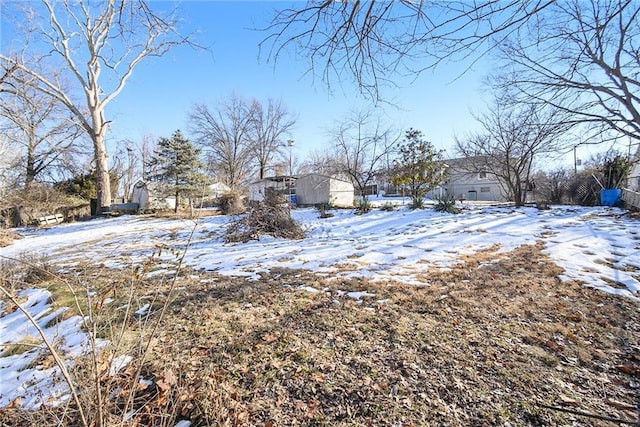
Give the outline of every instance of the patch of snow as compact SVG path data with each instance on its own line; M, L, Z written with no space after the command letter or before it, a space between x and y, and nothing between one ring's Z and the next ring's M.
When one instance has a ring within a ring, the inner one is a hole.
M137 310L134 314L138 315L139 316L145 316L147 313L148 315L149 308L152 306L148 303L147 303Z
M360 300L365 297L372 297L376 295L373 293L369 293L365 291L360 291L358 292L349 292L346 294L349 298L357 300Z
M109 369L109 375L113 377L119 372L127 367L132 360L134 360L132 356L125 355L121 355L114 358L111 363Z

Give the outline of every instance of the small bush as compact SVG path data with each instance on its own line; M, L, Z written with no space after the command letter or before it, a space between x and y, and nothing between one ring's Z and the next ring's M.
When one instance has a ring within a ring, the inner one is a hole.
M437 202L433 209L438 212L445 212L453 214L458 214L461 210L457 205L456 199L452 196L447 196L437 199Z
M367 197L363 196L362 198L357 199L355 203L356 207L355 214L360 215L365 214L371 211L371 204Z
M219 200L219 205L221 213L225 215L235 215L244 213L246 210L242 197L239 193L235 192L230 192L221 196Z
M412 209L424 209L424 199L421 197L412 197L411 202L409 206Z
M380 208L382 211L391 212L395 210L395 206L391 203L389 202L385 202Z
M320 214L320 218L324 219L325 218L329 218L334 216L333 212L328 212L334 207L328 202L324 202L326 203L321 203L316 205L316 209L318 210Z
M0 278L0 285L5 281L16 281L26 285L38 285L55 277L55 268L51 263L49 258L45 255L34 253L23 253L18 258L12 259L2 259L0 266L2 270L2 275Z
M291 216L291 206L287 199L283 196L272 192L268 192L264 201L257 202L252 204L247 214L229 224L225 238L225 242L246 242L250 240L259 240L259 236L263 234L290 239L301 239L305 236L302 228Z

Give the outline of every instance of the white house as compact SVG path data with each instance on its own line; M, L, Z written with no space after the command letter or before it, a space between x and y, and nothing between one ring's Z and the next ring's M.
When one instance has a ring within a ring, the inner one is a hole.
M472 201L493 201L504 202L508 200L504 193L502 185L495 175L488 169L472 173L465 166L466 159L452 159L444 161L445 169L445 181L441 188L446 194L452 196L457 199L462 199ZM434 191L441 192L440 187Z
M313 205L329 203L337 207L352 207L354 200L354 187L352 183L338 177L311 173L298 178L296 182L297 203L300 205Z

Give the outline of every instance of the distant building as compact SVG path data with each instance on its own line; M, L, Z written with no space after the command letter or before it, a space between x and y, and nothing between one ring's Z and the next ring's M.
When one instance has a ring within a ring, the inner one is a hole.
M211 184L208 187L208 192L209 192L208 196L214 198L218 198L225 194L229 193L231 190L231 188L223 183L219 182Z
M434 198L444 193L458 199L462 199L472 201L494 201L503 202L508 201L507 197L499 180L489 167L476 169L475 173L470 171L475 169L470 167L470 160L465 158L445 160L443 162L445 167L444 172L445 181L441 187L437 188L428 195Z
M622 198L626 205L640 210L640 143L638 147L634 156L631 157L633 164L630 172L627 178L626 188L622 192Z
M134 185L132 193L132 198L131 202L138 205L138 210L143 211L149 209L174 209L176 204L175 197L172 196L168 197L164 197L157 192L157 187L151 183L147 183L141 180Z

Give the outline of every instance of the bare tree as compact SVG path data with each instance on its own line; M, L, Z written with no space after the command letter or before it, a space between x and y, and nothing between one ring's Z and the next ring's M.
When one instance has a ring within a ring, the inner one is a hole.
M25 16L40 16L40 20L33 23L41 43L27 44L23 52L1 52L0 59L4 70L18 69L30 79L17 84L31 84L42 93L55 99L68 109L92 140L97 183L98 210L111 205L111 192L105 139L110 121L106 118L105 107L119 95L138 64L145 58L163 55L173 46L190 42L188 38L180 36L176 31L176 18L173 12L162 16L152 10L145 0L116 0L60 2L49 0L41 0L38 7L32 3L39 13L25 11ZM42 69L61 69L67 71L75 87L67 90L58 80L38 71ZM1 90L10 90L9 85L3 84ZM35 47L43 47L40 52L34 51ZM80 99L73 98L81 94Z
M118 149L115 154L113 163L111 169L116 176L122 190L122 194L125 201L131 200L135 180L143 177L143 171L141 165L142 160L141 155L138 151L134 142L130 140L122 140L117 145Z
M330 134L334 140L336 155L332 158L335 163L332 169L346 175L351 181L360 195L360 206L363 211L368 211L368 201L366 193L367 188L374 180L388 154L394 150L401 137L400 133L395 131L390 127L385 127L379 118L375 117L371 112L352 112L347 119L337 124Z
M55 99L44 95L29 85L15 86L12 93L2 93L0 108L0 116L6 119L8 126L3 127L3 131L21 154L21 164L22 174L26 186L38 178L59 181L70 176L65 176L66 171L73 171L81 158L88 153L83 143L81 127L74 121L74 117Z
M286 136L295 124L295 120L290 115L287 110L281 102L269 99L265 108L259 101L254 100L249 108L249 113L252 115L250 123L250 139L249 148L255 159L258 164L259 174L259 179L263 179L267 168L275 155L282 154L283 149L287 146Z
M378 99L380 83L392 83L396 74L418 74L428 68L434 67L447 58L455 59L468 58L471 63L504 38L550 7L554 0L465 1L461 0L443 1L388 0L345 1L310 0L297 7L281 9L276 15L267 29L269 35L261 44L268 50L270 59L277 60L283 49L289 46L294 46L302 57L309 58L311 69L320 73L329 86L334 79L342 81L345 75L352 75L362 91Z
M219 103L217 108L213 111L205 104L195 105L190 114L190 131L197 143L203 147L211 169L218 178L231 188L236 190L245 183L251 172L253 162L251 146L252 128L252 117L251 106L234 94L228 101Z
M551 9L554 13L545 15L545 19L531 21L528 26L515 33L500 45L500 55L507 71L495 80L503 86L520 89L515 101L544 102L572 115L575 121L588 124L599 134L613 131L614 138L624 135L640 143L640 45L640 3L634 0L571 0L555 3Z
M555 154L561 150L563 142L562 136L573 126L562 110L546 108L533 104L504 108L500 100L495 100L489 112L476 117L482 126L484 131L456 141L458 151L462 156L461 168L467 172L476 174L485 173L495 176L502 187L504 194L518 206L524 205L530 185L534 161L547 154Z
M337 160L335 151L333 148L316 149L311 151L304 162L300 166L298 170L302 173L315 173L330 176L339 173L339 161Z

